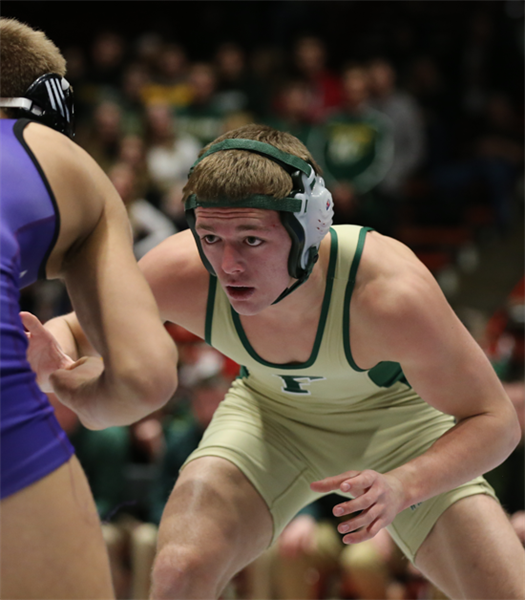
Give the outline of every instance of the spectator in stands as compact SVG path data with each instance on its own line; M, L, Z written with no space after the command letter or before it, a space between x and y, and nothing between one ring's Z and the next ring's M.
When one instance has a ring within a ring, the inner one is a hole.
M151 81L144 87L142 95L145 104L158 103L166 103L173 108L186 106L191 101L192 93L188 80L189 62L185 48L181 44L161 42L157 45L153 44L151 56L146 53L147 62L151 76ZM142 41L142 55L144 58L144 43L149 39L145 37ZM153 38L150 42L160 41Z
M87 83L87 59L85 50L81 45L73 44L65 49L63 53L66 60L67 66L68 79L74 91L75 99L75 121L78 123L84 121L90 113L90 109L95 103L95 99L91 94L92 91Z
M134 172L136 184L136 195L150 201L154 206L158 206L158 197L155 193L153 182L149 170L146 158L146 144L143 136L132 134L126 134L121 138L116 162L127 164Z
M272 110L271 100L290 78L290 74L287 73L286 56L285 50L281 47L276 45L262 45L257 47L250 53L249 60L249 70L251 75L257 83L258 86L265 90L265 103L267 104L268 112Z
M351 64L343 69L344 103L342 110L328 118L323 124L313 128L308 140L308 146L314 157L321 165L326 182L333 195L335 207L334 223L352 223L373 226L382 233L390 233L391 215L391 207L374 194L374 190L385 177L392 165L393 153L393 139L392 126L388 117L369 107L367 103L369 95L368 76L366 69L362 65Z
M123 36L115 31L105 30L93 36L89 51L85 85L89 87L89 94L93 105L118 92L127 56L127 45Z
M172 186L180 182L184 183L187 178L188 171L198 155L201 148L199 140L193 136L181 130L179 120L168 103L157 102L147 106L145 119L146 145L146 158L152 181L159 194L163 195L169 192Z
M133 62L126 66L123 72L121 81L117 92L114 96L115 101L120 105L122 113L122 118L123 130L128 134L142 135L144 124L144 108L143 93L145 88L149 82L149 72L143 65L138 62Z
M138 196L136 192L136 178L134 170L126 163L117 163L110 168L108 176L125 204L133 232L134 244L133 249L137 260L162 241L176 232L175 226L168 217L146 200Z
M79 125L75 139L79 145L87 151L105 172L107 171L117 158L121 139L124 133L122 127L122 110L118 103L108 100L104 100L97 105L92 116L91 120Z
M192 63L189 72L188 79L191 95L191 101L185 106L178 108L176 112L178 119L179 127L181 132L196 137L202 147L210 142L223 132L223 124L226 113L216 102L217 80L216 72L211 63L205 62Z
M429 55L422 54L416 56L412 61L407 70L406 89L415 99L421 110L426 138L426 145L427 149L425 167L431 169L447 160L453 151L455 140L455 129L457 125L458 108L453 88L449 83L436 59Z
M389 117L392 125L394 144L393 158L391 167L384 178L378 186L378 191L386 195L394 201L403 197L404 187L410 177L423 162L425 150L425 138L422 118L417 103L411 95L399 89L396 84L397 79L396 72L392 64L384 58L376 58L368 63L368 68L370 91L369 105Z
M312 126L312 121L310 115L311 98L309 86L302 80L289 80L283 86L276 96L274 104L274 109L273 114L264 120L265 124L280 130L287 131L295 136L306 145Z
M254 78L248 68L246 52L239 44L232 42L226 42L219 45L214 54L214 63L217 74L217 88L215 96L217 106L226 113L246 113L250 115L252 121L260 119L267 114L268 108L267 92L258 80Z
M328 59L326 45L322 38L311 35L304 35L296 41L293 50L292 76L301 78L307 83L310 93L310 103L309 110L311 119L316 122L322 121L332 112L341 106L344 94L341 79L328 68Z

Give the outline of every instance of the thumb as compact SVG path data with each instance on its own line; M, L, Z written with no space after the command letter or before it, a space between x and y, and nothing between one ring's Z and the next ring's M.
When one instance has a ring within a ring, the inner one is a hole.
M35 333L43 327L42 323L40 321L36 316L31 313L24 311L20 312L20 316L22 323L27 330L31 333Z
M63 367L64 370L72 370L79 367L85 363L91 358L87 356L82 357L76 361L72 361L70 358L71 362Z

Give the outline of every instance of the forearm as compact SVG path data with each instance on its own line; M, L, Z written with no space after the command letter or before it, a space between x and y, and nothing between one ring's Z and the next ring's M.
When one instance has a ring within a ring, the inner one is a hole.
M151 383L147 381L141 382L136 373L126 376L122 374L116 376L104 368L102 358L86 357L81 359L71 368L58 370L50 376L52 390L61 402L77 413L81 421L87 428L96 430L114 426L128 425L140 420L161 407L169 398L169 394L148 394Z
M520 433L515 413L511 407L505 407L497 413L486 413L461 420L436 441L426 452L402 466L386 474L395 477L401 484L405 494L403 509L417 504L469 481L476 477L493 469L506 459L519 442Z

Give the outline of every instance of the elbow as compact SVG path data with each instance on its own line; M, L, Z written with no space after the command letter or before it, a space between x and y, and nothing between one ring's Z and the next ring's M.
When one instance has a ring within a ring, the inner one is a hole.
M128 397L133 399L134 404L146 415L161 408L173 397L178 385L177 366L177 353L174 345L170 340L169 344L157 346L154 351L149 352L135 368L128 369L122 380L129 391Z
M163 407L173 396L178 386L177 365L177 355L170 352L169 356L165 354L161 357L153 358L153 362L150 363L148 369L148 376L145 384L145 388L142 392L142 402L153 411Z

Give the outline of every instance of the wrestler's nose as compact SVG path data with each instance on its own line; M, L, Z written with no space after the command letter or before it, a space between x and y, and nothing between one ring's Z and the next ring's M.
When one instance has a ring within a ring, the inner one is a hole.
M223 250L221 265L224 272L230 274L235 274L244 271L244 262L242 258L241 254L237 248L232 244L225 244Z

